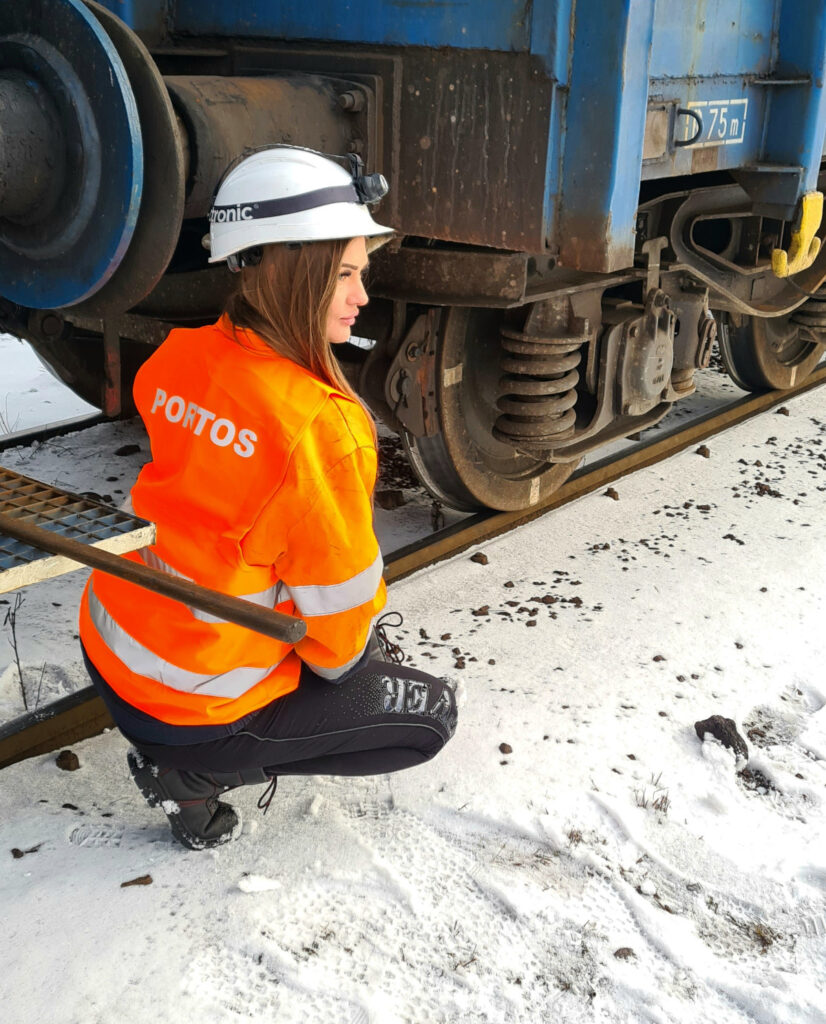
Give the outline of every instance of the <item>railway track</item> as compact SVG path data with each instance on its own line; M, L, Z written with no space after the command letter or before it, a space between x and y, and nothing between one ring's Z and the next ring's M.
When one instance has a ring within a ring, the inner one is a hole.
M0 452L20 446L30 445L68 434L84 428L88 428L109 421L103 414L81 416L50 423L33 430L15 431L0 437Z
M630 473L661 461L788 400L826 384L826 366L821 366L802 384L792 389L748 395L718 410L698 418L618 455L610 456L577 472L545 503L517 512L493 512L474 515L425 539L396 550L386 559L385 578L389 584L517 527L613 482ZM0 726L0 768L35 755L45 753L98 734L113 724L101 700L90 686ZM56 424L28 434L15 435L14 444L54 437L77 429L83 422L71 421L66 424ZM0 443L0 451L10 446L7 440Z

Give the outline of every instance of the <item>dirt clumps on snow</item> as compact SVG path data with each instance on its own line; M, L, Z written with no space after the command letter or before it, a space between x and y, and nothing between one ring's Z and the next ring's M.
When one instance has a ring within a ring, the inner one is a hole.
M758 769L746 767L737 773L745 788L762 795L777 791L776 787L766 775Z
M22 859L25 855L37 852L43 844L39 842L38 844L27 849L13 848L10 851L14 859Z
M733 750L737 759L748 760L749 754L747 744L737 730L735 722L731 719L718 715L713 715L706 719L695 723L695 730L700 740L704 741L706 735L710 735L718 740L727 748Z
M60 752L55 761L57 767L64 771L77 771L80 767L80 763L78 757L73 751L67 749Z
M133 886L144 886L153 884L153 879L150 874L146 874L121 883L120 887L123 888Z

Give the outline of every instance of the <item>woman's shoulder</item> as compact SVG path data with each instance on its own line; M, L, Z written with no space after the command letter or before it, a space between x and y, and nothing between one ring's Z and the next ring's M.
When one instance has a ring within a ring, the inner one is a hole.
M329 388L329 398L319 415L331 429L340 433L350 439L354 447L375 447L374 433L368 418L369 414L360 402L338 390Z
M373 433L365 408L351 396L287 357L274 352L263 339L247 328L236 328L224 315L218 322L201 327L173 329L159 350L160 362L177 366L180 373L199 375L191 362L197 352L201 367L206 362L209 367L201 386L211 393L225 393L237 401L242 397L245 408L261 427L280 436L287 448L291 448L304 438L313 445L356 448L374 446Z

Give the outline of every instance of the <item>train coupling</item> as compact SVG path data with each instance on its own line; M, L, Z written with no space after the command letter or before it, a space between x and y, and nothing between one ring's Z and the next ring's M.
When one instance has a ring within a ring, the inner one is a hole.
M823 194L817 191L805 193L801 198L799 212L793 227L789 251L776 247L772 253L772 270L776 277L783 278L794 275L810 267L820 250L821 240L816 235L821 223L823 210Z

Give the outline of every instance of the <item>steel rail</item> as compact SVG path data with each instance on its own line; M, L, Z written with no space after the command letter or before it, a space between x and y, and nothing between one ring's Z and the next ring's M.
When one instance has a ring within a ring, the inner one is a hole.
M727 429L826 383L825 366L817 369L803 384L784 391L773 391L745 396L720 410L710 413L617 456L609 456L575 474L544 503L516 512L481 513L470 517L424 540L401 548L389 555L385 568L385 579L390 584L532 520L615 481L632 472L662 461ZM45 753L98 734L113 723L101 699L91 686L0 726L0 768L35 755Z
M22 430L0 435L0 452L17 447L22 447L79 431L112 421L101 413L92 413L57 421L35 428Z

